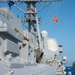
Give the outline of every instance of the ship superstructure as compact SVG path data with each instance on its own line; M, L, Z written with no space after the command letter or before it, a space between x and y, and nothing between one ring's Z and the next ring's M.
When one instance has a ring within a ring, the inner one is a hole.
M66 57L64 55L62 59L59 58L59 54L62 53L62 45L58 45L57 40L53 38L48 38L47 35L48 33L45 31L40 32L39 26L40 22L39 18L37 17L37 13L45 7L53 2L62 1L60 0L2 0L1 2L7 3L10 9L6 8L0 8L0 74L3 75L65 75L65 73L64 69L65 69L64 65L66 61ZM21 11L25 14L24 18L22 22L11 10L11 8L13 5ZM23 10L16 5L17 2L19 2L27 4L27 8L26 11ZM37 12L36 5L37 2L43 2L47 3L38 11ZM23 32L22 26L26 21L28 24L28 30L24 31Z

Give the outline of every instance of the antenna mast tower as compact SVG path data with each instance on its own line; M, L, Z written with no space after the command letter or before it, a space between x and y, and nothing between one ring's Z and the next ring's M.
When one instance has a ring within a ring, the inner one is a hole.
M9 3L14 2L21 2L22 3L23 2L27 4L27 8L26 11L25 11L20 8L15 4L15 6L19 9L25 14L23 22L26 22L28 23L28 31L35 36L36 36L36 29L38 33L38 37L40 44L39 42L40 51L41 49L41 42L40 35L40 31L39 27L40 21L37 16L37 13L43 9L48 5L54 2L60 2L62 0L2 0L3 3L3 1L6 2L11 2ZM36 11L36 3L38 3L38 2L43 6L40 8L38 9L40 10ZM37 30L35 26L35 24L37 26ZM11 3L11 5L12 5L12 4ZM23 23L23 24L24 24L25 23Z
M36 29L34 25L37 24L37 22L39 22L39 21L36 21L36 19L35 18L38 12L47 6L47 5L51 4L52 2L60 2L61 0L1 0L6 2L6 1L9 1L10 2L13 1L13 2L25 2L27 4L27 11L25 12L25 14L28 14L28 17L25 17L25 20L23 21L28 22L28 30L29 30L29 32L34 33L36 32ZM36 4L37 2L42 2L42 8L37 11L36 11ZM18 7L17 5L16 7ZM37 20L38 20L38 19Z

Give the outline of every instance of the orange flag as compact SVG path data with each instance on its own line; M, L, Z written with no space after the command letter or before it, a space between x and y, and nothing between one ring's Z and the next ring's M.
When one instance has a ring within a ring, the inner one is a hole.
M54 20L54 22L58 22L58 19L55 15Z

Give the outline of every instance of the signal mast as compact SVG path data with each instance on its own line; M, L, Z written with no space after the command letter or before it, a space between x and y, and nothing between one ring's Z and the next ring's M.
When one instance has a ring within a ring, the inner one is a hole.
M40 43L39 44L41 50L41 39L40 39L40 29L39 28L40 21L39 18L37 17L37 13L40 12L40 11L50 4L54 2L61 2L62 0L7 0L9 2L9 4L11 4L9 5L10 7L13 5L12 3L14 2L21 2L21 3L23 2L27 4L27 8L26 11L25 11L18 7L16 4L14 6L23 12L25 14L25 16L23 21L25 23L26 22L28 23L28 31L33 34L34 36L36 36L36 32L38 32L38 38ZM40 3L43 6L38 11L36 10L36 3ZM37 28L35 27L35 24L36 24ZM28 15L26 16L26 15ZM10 5L11 5L11 6Z

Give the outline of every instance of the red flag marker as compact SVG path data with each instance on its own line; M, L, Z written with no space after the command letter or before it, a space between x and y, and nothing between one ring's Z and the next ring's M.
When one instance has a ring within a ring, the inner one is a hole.
M58 22L58 19L55 15L54 20L54 22Z

